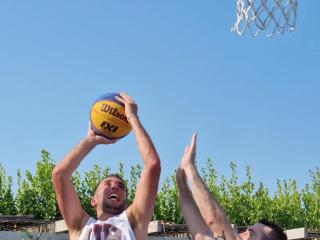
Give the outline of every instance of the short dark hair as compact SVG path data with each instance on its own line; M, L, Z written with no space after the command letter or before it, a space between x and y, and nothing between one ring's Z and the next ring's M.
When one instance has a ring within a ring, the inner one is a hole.
M272 222L265 219L261 219L259 222L259 223L267 226L271 228L272 230L270 234L268 234L268 238L271 240L287 240L287 235L285 234L283 229L278 225Z
M92 195L95 195L97 189L101 182L106 179L110 177L115 177L119 179L124 184L125 188L126 195L128 194L128 190L126 182L122 177L122 176L117 173L113 173L106 176L106 177L102 179L97 183L95 187Z

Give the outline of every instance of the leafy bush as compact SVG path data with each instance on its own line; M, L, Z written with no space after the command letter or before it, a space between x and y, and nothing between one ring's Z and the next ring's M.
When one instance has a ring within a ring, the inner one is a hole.
M9 175L9 177L6 177L5 171L1 164L0 165L0 215L11 215L16 214L16 208L14 203L14 199L11 188L12 188L12 179Z
M234 162L230 162L231 176L228 180L224 175L219 178L212 161L208 159L205 167L201 168L201 174L209 189L222 206L231 222L241 226L251 225L264 218L274 221L287 229L292 228L305 227L316 230L320 227L320 169L316 167L315 171L310 171L311 183L306 184L299 193L296 181L292 179L282 181L276 180L277 188L275 193L271 195L263 183L254 184L252 180L252 171L248 165L245 170L247 179L240 183L237 174L237 166ZM4 215L15 214L33 215L39 219L54 219L61 218L51 181L51 174L55 164L47 150L41 150L41 158L36 165L36 171L33 176L27 169L23 177L19 169L17 174L18 188L16 195L12 194L12 178L6 176L3 168L0 164L0 214ZM154 207L153 220L162 220L177 223L184 223L178 197L178 191L175 179L175 173L174 175L165 178L160 186ZM84 209L90 214L94 216L95 212L90 203L90 199L96 186L111 171L107 165L104 169L95 164L93 168L81 175L77 170L71 178ZM124 176L124 164L119 162L118 174L124 177L128 188L128 202L132 204L135 194L135 190L141 174L142 169L141 165L131 166L129 179Z

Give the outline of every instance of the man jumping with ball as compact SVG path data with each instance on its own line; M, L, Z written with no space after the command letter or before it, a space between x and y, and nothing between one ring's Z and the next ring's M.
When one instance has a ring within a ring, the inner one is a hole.
M96 135L90 126L87 136L68 153L65 157L54 169L52 175L52 180L56 195L59 208L69 231L70 239L73 240L102 240L106 239L121 240L142 240L147 239L147 234L148 226L152 216L153 208L156 196L161 168L159 157L153 144L137 115L137 106L133 99L125 93L121 93L115 98L119 101L124 104L126 116L133 130L137 143L138 148L144 163L143 169L133 202L130 206L127 206L127 190L124 181L117 175L110 175L101 181L96 188L94 195L91 200L91 205L95 208L97 215L97 219L92 218L82 207L79 198L71 181L71 177L73 173L88 153L96 146L100 144L112 144L116 140L109 140L103 137Z

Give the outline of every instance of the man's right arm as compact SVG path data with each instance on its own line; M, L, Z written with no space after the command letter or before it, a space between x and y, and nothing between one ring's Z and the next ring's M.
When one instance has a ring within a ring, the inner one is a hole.
M95 135L91 128L89 127L88 135L67 154L61 162L57 164L52 173L52 180L56 195L58 205L63 218L71 234L74 232L78 232L82 229L89 217L89 216L82 207L77 193L76 192L71 180L71 177L73 173L87 154L98 144L108 144L113 142L99 136Z
M222 208L219 203L215 200L213 195L209 190L207 186L203 181L197 170L195 165L196 145L196 135L193 135L191 143L191 146L186 148L184 156L182 160L181 166L185 172L186 176L190 183L191 191L194 199L204 220L214 234L215 237L220 237L224 236L228 240L234 240L238 239L238 236L233 229L230 224Z
M186 170L186 174L191 184L191 189L193 197L206 223L214 234L215 237L220 237L225 236L225 239L229 240L233 240L237 239L237 235L234 231L229 222L220 204L216 201L206 185L201 178L198 173L196 169L192 167Z
M190 232L191 232L193 240L214 240L213 234L209 228L204 221L198 208L195 203L191 193L187 185L186 180L185 172L179 167L176 174L176 180L179 193L179 198L180 204L184 218Z

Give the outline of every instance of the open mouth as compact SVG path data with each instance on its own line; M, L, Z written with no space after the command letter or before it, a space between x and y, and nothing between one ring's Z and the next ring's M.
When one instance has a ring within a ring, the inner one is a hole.
M112 200L119 200L119 196L117 194L113 193L109 195L108 198Z

